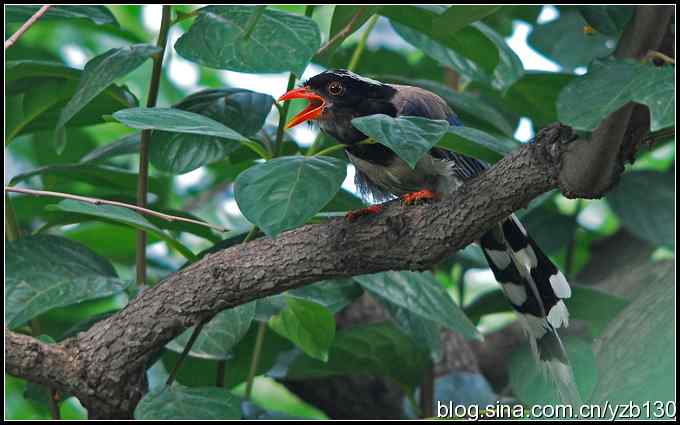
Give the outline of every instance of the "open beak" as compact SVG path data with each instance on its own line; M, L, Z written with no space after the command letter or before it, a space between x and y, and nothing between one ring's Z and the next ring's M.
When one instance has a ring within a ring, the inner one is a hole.
M284 101L294 99L308 99L308 106L294 117L287 123L286 128L290 128L309 120L317 119L321 114L325 105L324 99L309 89L310 88L306 86L300 88L292 89L280 97L277 101Z

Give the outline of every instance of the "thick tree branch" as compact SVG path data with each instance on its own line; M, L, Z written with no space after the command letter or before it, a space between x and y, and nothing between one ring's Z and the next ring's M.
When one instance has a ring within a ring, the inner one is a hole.
M453 195L438 202L419 206L406 206L392 202L380 215L360 219L351 223L341 218L322 225L308 225L284 233L275 239L262 238L209 255L188 267L172 274L159 284L141 293L122 311L93 325L90 329L49 349L39 346L44 361L72 371L66 375L78 377L66 380L42 367L33 368L17 355L7 355L8 372L21 377L40 382L50 382L54 388L71 392L79 398L92 417L130 417L145 388L144 372L150 358L168 342L187 328L201 322L222 310L321 280L392 270L425 270L478 238L489 228L513 212L526 206L533 198L560 185L559 172L565 151L573 137L570 128L556 124L539 132L535 143L525 145L507 156L481 175L463 185ZM19 354L27 347L26 337L7 332L6 351Z
M637 136L646 133L649 128L648 108L630 103L611 114L594 130L590 138L580 140L569 147L570 155L566 156L560 174L561 188L565 196L573 198L596 198L614 186L623 170L619 155L624 154L631 149L622 149L624 145L637 142ZM674 13L672 6L657 6L639 5L621 37L614 55L618 58L629 58L640 59L646 56L650 50L658 50L671 27L671 23Z

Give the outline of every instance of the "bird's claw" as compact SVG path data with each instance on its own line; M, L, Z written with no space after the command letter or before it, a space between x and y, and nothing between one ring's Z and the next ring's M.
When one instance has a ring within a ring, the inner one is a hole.
M424 189L416 192L406 194L402 196L403 202L407 205L411 205L417 203L418 201L429 200L435 200L439 198L436 193L428 189Z
M370 215L378 214L382 209L382 205L373 205L366 208L361 209L348 212L345 217L350 222L352 222L363 216Z

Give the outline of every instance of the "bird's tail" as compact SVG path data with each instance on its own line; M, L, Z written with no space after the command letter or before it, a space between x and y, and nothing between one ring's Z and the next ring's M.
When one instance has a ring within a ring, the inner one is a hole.
M581 400L575 384L574 377L564 346L558 334L558 329L567 326L569 316L567 308L563 300L571 296L571 290L565 277L543 252L528 234L516 216L512 215L501 224L488 232L481 238L480 244L491 269L513 307L518 312L523 328L528 335L532 350L538 362L554 381L563 402L575 405L580 404Z

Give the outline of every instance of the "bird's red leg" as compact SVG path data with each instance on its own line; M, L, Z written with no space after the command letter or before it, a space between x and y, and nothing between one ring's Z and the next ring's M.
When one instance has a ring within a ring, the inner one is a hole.
M428 189L424 189L419 191L406 194L401 197L405 204L410 205L422 200L434 200L438 199L438 195L434 192Z
M368 215L378 214L383 208L383 204L375 204L377 205L372 205L366 208L361 209L348 212L345 216L347 220L351 222L363 216Z

